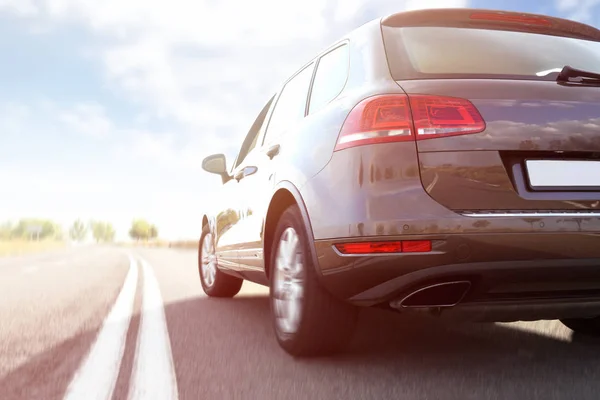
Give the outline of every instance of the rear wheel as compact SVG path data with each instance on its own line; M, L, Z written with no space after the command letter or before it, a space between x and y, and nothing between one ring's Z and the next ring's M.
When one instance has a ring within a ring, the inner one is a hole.
M563 324L575 332L581 334L592 336L600 336L600 317L595 317L591 318L582 318L566 319L560 320Z
M309 247L306 233L298 207L294 205L289 207L281 216L276 229L271 253L270 296L273 322L278 342L285 351L294 356L313 356L330 354L341 350L352 337L356 323L357 309L335 298L319 284Z
M211 297L233 297L239 292L243 284L243 280L226 274L218 269L213 237L207 226L203 231L201 238L199 242L198 261L200 278L203 289L206 294Z

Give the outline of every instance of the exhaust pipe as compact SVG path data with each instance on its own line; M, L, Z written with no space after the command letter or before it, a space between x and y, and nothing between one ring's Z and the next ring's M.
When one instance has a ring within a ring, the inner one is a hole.
M460 303L472 285L470 281L450 281L426 286L412 292L402 299L390 301L390 306L396 309L407 308L430 308L451 307Z

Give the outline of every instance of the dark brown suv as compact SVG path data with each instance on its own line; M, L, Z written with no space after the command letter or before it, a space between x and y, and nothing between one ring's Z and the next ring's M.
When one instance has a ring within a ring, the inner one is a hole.
M574 331L600 333L600 73L600 31L584 24L540 15L469 9L402 12L363 25L311 60L286 82L258 115L229 170L222 153L205 158L204 170L222 176L218 209L205 213L199 249L199 266L202 285L209 297L234 297L245 279L269 286L276 339L287 352L297 356L339 351L352 335L358 306L380 306L403 312L418 311L482 321L561 319Z

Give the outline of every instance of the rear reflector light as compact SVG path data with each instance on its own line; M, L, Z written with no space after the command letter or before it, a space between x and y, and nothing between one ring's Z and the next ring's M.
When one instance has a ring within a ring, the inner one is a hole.
M402 241L402 248L403 252L429 252L432 250L432 246L431 241L427 240L422 240L418 241Z
M390 241L386 242L364 242L352 243L336 244L336 248L343 254L360 254L383 253L397 253L402 252L402 242L398 241Z
M361 242L336 244L335 246L340 253L345 254L369 254L392 253L400 253L404 252L408 253L425 252L430 252L432 248L431 241L425 240L419 241L391 241L369 242Z
M540 17L535 16L531 16L506 13L491 13L475 13L471 14L470 19L475 20L481 20L503 22L507 22L524 24L529 25L552 26L552 22L550 20Z
M342 127L335 150L340 150L361 145L429 139L430 138L469 134L481 132L485 129L485 122L473 104L469 100L449 97L424 95L381 95L365 99L352 109Z

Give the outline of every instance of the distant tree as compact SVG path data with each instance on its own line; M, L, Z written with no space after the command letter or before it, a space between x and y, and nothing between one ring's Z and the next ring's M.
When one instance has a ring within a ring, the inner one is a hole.
M12 223L9 221L7 221L0 224L0 240L8 240L12 238L13 232L13 228L14 230Z
M130 237L135 240L146 240L157 237L158 233L156 226L152 225L147 221L143 219L137 219L132 222L131 228L129 232Z
M149 238L152 239L156 239L158 236L158 230L156 226L155 225L151 225L150 227L149 234Z
M115 236L116 233L114 228L111 224L107 223L105 225L104 240L105 242L109 242L110 243L114 242Z
M71 227L69 231L69 235L72 240L75 241L80 242L84 240L87 235L87 228L84 223L80 220L76 220Z
M102 242L113 242L115 235L115 231L113 227L110 223L106 222L96 221L91 221L90 226L92 233L92 235L97 243Z
M11 237L14 238L21 238L36 239L40 240L45 239L62 239L62 233L59 225L50 220L35 218L27 218L25 219L21 219L12 230Z

